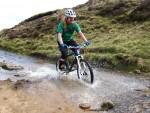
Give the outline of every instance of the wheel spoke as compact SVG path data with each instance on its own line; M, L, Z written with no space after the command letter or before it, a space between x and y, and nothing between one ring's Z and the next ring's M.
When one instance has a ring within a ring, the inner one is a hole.
M86 82L88 83L92 83L93 81L93 72L91 68L88 63L84 60L81 60L80 63L80 69L78 69L78 73L81 79Z

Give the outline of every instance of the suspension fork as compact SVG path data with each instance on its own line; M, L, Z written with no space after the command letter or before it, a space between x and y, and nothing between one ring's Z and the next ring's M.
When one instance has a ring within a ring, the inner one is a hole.
M80 60L83 59L83 56L79 55L74 57L76 57L77 64L79 69L81 69Z

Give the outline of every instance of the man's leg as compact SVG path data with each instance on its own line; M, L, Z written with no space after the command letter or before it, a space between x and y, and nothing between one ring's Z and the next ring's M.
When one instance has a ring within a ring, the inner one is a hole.
M68 50L67 48L62 48L60 44L59 43L58 41L58 46L61 53L61 59L64 60L67 58Z
M59 49L61 53L60 63L59 68L62 69L62 64L64 64L67 58L68 50L67 48L62 48L58 42Z

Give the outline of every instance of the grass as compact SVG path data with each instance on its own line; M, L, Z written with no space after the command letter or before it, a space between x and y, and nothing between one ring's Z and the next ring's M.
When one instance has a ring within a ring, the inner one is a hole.
M126 22L122 23L115 20L116 16L115 18L109 17L105 17L94 15L93 13L89 12L85 15L84 11L79 10L80 14L79 16L81 16L79 23L81 27L82 30L88 39L91 40L92 44L87 48L81 51L84 53L85 58L94 63L102 66L108 68L120 70L128 72L137 72L137 70L141 73L150 73L150 21L146 21L138 22L137 21L131 22ZM50 34L46 35L41 33L42 35L39 34L38 37L16 38L12 39L0 38L0 47L11 51L29 55L39 56L51 58L52 60L57 58L60 54L59 49L58 51L56 40L54 34L53 36L55 29L51 30ZM74 35L79 43L83 42L78 38L76 34ZM54 21L52 17L51 21Z

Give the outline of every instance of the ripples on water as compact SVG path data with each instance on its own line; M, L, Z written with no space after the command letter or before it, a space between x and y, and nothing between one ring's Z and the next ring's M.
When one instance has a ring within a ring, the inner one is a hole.
M91 84L86 84L80 80L78 80L76 72L71 72L70 74L66 75L61 75L55 71L55 65L48 63L48 61L42 61L41 59L37 59L30 57L18 55L11 53L3 51L0 51L0 61L4 60L11 63L23 66L26 69L19 71L10 71L4 70L0 68L0 79L3 80L9 78L14 79L12 80L22 79L37 80L42 79L46 79L58 87L64 95L73 101L78 103L81 102L89 102L93 104L91 105L97 106L106 98L117 97L115 96L121 95L125 93L134 91L134 89L144 89L146 88L146 84L150 82L148 81L142 81L133 77L127 77L123 75L120 75L116 73L103 71L94 70L95 78L94 84L90 85ZM20 77L15 77L16 73L20 75ZM38 62L38 60L40 60L43 62ZM43 86L46 87L46 85ZM47 84L49 83L48 81Z

